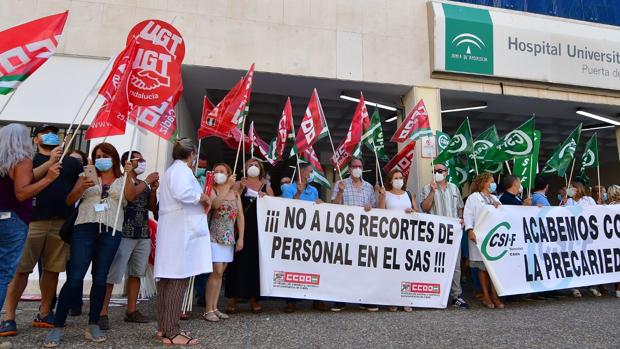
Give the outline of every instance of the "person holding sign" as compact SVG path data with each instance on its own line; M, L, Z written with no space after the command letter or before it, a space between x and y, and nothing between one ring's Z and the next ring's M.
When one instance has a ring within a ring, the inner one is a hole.
M249 299L252 312L257 313L262 312L262 308L258 300L260 296L259 253L258 238L257 211L256 202L258 197L266 195L273 196L272 188L264 184L265 172L261 161L255 158L250 158L245 165L247 175L235 184L234 189L240 193L245 221L244 244L243 250L236 252L233 262L227 267L225 295L229 300L225 313L235 313L239 297Z
M421 204L423 211L431 214L460 219L462 223L464 205L459 188L454 184L447 181L448 170L445 164L440 163L434 165L433 172L433 179L431 183L423 187L422 194L423 200ZM470 306L462 296L461 277L461 253L459 249L451 286L450 295L453 306L464 309L469 309Z
M403 210L407 213L419 212L419 210L414 196L408 191L402 189L406 187L403 173L398 169L394 169L388 173L385 184L385 189L381 188L378 207L384 209L399 210ZM390 306L387 310L394 312L398 310L398 307L394 306ZM402 309L406 312L411 312L413 307L405 307Z
M505 307L498 296L493 286L485 266L483 260L480 250L476 245L476 236L474 229L477 219L486 208L491 205L497 208L501 204L497 197L491 194L496 191L497 186L491 173L480 173L474 180L471 186L472 193L468 198L464 208L464 223L466 232L469 240L470 262L470 267L478 269L478 275L483 293L482 303L486 307L491 309L495 308L502 309Z
M183 300L190 277L212 271L210 236L207 215L211 205L211 200L203 191L195 177L193 171L197 157L195 146L189 138L175 140L172 151L173 163L166 171L161 181L159 190L160 204L154 268L154 277L159 280L157 284L157 311L158 335L165 345L194 345L199 343L186 332L181 330L179 323Z
M314 172L310 163L300 163L299 165L298 182L284 186L282 196L284 198L301 200L314 202L317 203L323 203L319 198L318 190L310 184L313 180ZM286 301L287 305L283 312L292 313L296 310L296 300L292 299ZM323 311L327 310L325 303L321 301L313 301L313 308L319 310Z
M350 177L343 180L339 181L332 194L332 202L335 204L364 207L365 211L369 211L373 208L377 207L377 196L379 189L375 190L371 184L362 179L363 169L363 163L361 159L357 158L353 158L349 164ZM342 301L334 304L331 310L334 312L338 312L344 309L345 305ZM378 306L370 305L362 305L367 311L375 312L379 310Z
M85 275L92 262L92 284L90 294L90 302L89 321L85 333L86 338L94 342L104 342L106 338L99 325L100 313L105 299L107 276L121 241L124 215L122 209L117 225L113 226L118 205L125 206L135 198L135 189L131 176L122 177L120 156L114 146L108 143L101 143L93 149L91 157L95 160L94 178L88 175L81 176L66 199L66 205L73 206L79 199L80 202L70 245L70 262L67 266L67 279L59 295L54 324L55 328L47 334L44 344L45 347L55 347L59 345L67 316L77 299L82 297L81 291ZM127 161L123 170L127 173L133 171L132 162ZM126 180L124 192L120 192Z
M217 322L221 319L229 319L228 315L219 311L217 306L222 284L222 280L227 264L233 261L233 253L243 250L245 224L242 205L239 193L231 189L236 184L236 176L232 174L232 169L226 164L220 163L213 166L215 184L212 189L211 197L212 205L212 211L209 223L211 238L211 247L213 266L213 272L209 275L206 288L206 311L203 315L204 319L211 322ZM237 228L238 236L235 242L235 227Z

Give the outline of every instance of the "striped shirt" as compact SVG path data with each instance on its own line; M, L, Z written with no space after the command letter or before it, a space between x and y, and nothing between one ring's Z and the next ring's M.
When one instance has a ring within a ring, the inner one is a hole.
M345 188L343 194L343 204L350 206L358 206L363 207L368 204L372 207L377 207L377 203L376 198L374 191L374 187L369 183L362 180L362 185L359 187L354 186L352 179L350 177L343 180L345 184ZM332 201L334 201L339 191L338 186L336 185L333 192L332 197Z
M448 182L446 185L445 191L438 183L437 189L434 194L433 203L430 209L430 214L438 215L448 217L459 218L458 210L464 208L464 204L461 195L460 191L455 184ZM423 200L427 198L431 191L430 184L423 187L422 196Z

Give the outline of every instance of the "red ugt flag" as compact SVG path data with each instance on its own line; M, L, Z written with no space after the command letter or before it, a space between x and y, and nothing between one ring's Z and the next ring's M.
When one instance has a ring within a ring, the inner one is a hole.
M412 141L397 153L395 157L390 160L384 167L383 169L387 174L394 169L397 169L401 171L405 179L408 178L414 155L414 151L416 142Z
M363 131L370 127L370 121L363 95L362 93L355 111L345 140L340 144L331 160L334 167L341 169L348 164L352 157L355 150L359 145L362 139Z
M432 134L429 121L429 116L423 100L420 100L395 132L391 140L393 142L401 143L406 141L408 139L416 140L423 136L430 135Z
M292 151L298 154L302 154L318 140L327 135L328 129L325 123L325 117L316 88L314 89L310 100L307 107L299 129L297 133L295 147Z
M23 81L32 74L55 52L61 35L68 16L68 10L66 12L41 18L36 20L13 27L0 32L0 95L5 95L15 90L19 85Z
M168 141L169 141L176 135L176 114L175 107L183 91L183 87L182 84L180 89L176 94L176 95L163 102L161 105L149 107L139 106L133 109L129 116L130 120L134 121L138 120L138 125L143 128L151 132Z

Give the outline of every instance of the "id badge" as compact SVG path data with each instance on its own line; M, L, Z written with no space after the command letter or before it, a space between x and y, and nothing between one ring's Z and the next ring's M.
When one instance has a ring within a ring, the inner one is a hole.
M11 213L9 212L0 212L0 220L6 220L11 218Z
M103 212L107 211L109 207L107 202L101 202L94 205L95 212Z

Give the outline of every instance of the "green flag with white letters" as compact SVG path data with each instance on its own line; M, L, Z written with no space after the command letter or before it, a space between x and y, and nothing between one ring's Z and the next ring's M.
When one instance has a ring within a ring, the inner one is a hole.
M450 141L446 147L437 157L434 162L435 164L439 163L443 163L457 155L464 153L471 153L473 147L473 143L470 124L467 117L466 120L461 124L457 130L456 134L450 139Z
M561 177L565 176L568 169L575 156L576 149L579 143L582 124L579 124L571 133L568 137L554 152L551 157L547 162L543 172L545 174L557 173L557 175Z
M530 156L532 154L534 147L534 130L535 122L533 116L516 129L513 130L507 134L485 153L484 161L499 162L503 162L517 158Z

